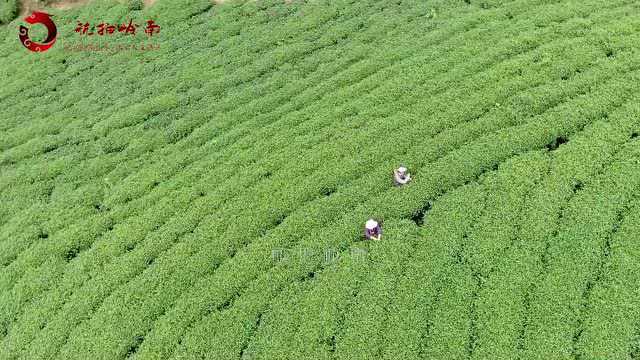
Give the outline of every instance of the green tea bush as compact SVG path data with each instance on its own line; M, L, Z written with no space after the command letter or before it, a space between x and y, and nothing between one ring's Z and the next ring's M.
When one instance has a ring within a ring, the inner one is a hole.
M144 1L142 0L128 0L128 6L129 10L142 10L144 7Z
M18 15L19 5L17 0L2 0L0 3L0 24L4 24L8 23L13 20Z
M0 26L1 73L0 102L5 113L0 129L0 358L83 358L92 354L107 358L478 358L615 358L637 353L636 291L633 237L637 215L638 52L634 1L430 1L240 2L215 3L206 1L158 1L150 14L162 25L161 49L145 60L133 54L103 55L67 53L57 47L37 58L16 50L15 28ZM108 1L54 12L58 25L97 15L104 21L122 21L130 15L140 22L148 15L129 9L133 2ZM384 234L381 242L362 242L362 225L370 216L383 220ZM400 164L407 165L414 179L407 187L394 188L389 174ZM71 26L60 25L61 40L74 35ZM273 249L287 252L287 260L273 259ZM363 258L352 257L354 248L366 251ZM338 258L326 262L327 249Z

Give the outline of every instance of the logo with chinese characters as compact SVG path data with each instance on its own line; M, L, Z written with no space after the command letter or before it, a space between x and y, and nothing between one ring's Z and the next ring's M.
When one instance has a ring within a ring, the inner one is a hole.
M155 40L154 35L159 34L161 27L155 20L148 20L140 25L133 20L129 20L122 23L113 23L101 22L91 23L78 20L74 32L82 39L77 42L65 42L64 46L64 50L70 52L88 51L95 52L102 52L106 54L115 54L125 51L143 51L160 50L160 45ZM140 32L145 34L143 42L131 42L119 43L116 39L135 38ZM84 41L92 38L98 41Z
M95 35L102 36L110 36L115 34L116 32L122 34L135 36L140 25L132 22L134 21L130 19L128 23L116 24L102 23L95 25L88 22L78 22L75 32L83 36L91 36ZM144 29L144 33L150 37L160 32L160 26L153 20L146 20L146 26Z
M33 52L44 52L50 49L55 44L57 35L57 28L50 15L43 12L34 11L32 14L23 20L32 25L37 24L41 24L45 26L47 30L47 36L42 43L31 40L29 33L29 29L21 24L19 28L19 38L24 47Z

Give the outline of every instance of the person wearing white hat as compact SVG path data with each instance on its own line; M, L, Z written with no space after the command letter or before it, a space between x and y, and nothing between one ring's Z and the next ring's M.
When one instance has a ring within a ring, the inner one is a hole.
M380 240L382 234L382 230L380 225L376 220L370 219L365 223L365 238L368 240Z
M401 186L407 184L411 179L410 175L407 172L407 168L403 166L402 166L395 170L394 171L394 182L396 186Z

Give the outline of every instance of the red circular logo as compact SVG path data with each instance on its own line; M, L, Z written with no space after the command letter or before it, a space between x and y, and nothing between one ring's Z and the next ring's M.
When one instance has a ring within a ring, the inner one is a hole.
M24 19L28 23L32 25L35 24L42 24L47 28L48 32L47 36L43 43L38 43L31 40L28 33L29 29L26 27L21 25L19 28L19 38L22 44L29 50L35 52L42 52L46 51L52 47L56 41L57 31L56 25L51 18L51 15L43 12L34 11L32 14Z

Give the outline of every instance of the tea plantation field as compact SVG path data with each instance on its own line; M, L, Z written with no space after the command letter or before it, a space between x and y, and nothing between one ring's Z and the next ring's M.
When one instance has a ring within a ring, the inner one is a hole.
M219 5L208 0L159 0L144 7L107 0L69 8L47 8L58 28L57 44L44 53L29 52L18 40L18 27L25 23L13 0L0 0L0 29L0 359L640 359L640 3L635 0L229 0ZM131 19L140 25L136 35L83 35L75 31L78 23L126 23ZM114 47L155 43L152 50L73 50L72 45L102 42ZM384 221L381 241L363 241L363 225L369 217ZM391 170L405 164L414 180L403 188L392 185ZM152 37L143 31L150 18L162 28ZM47 34L35 24L33 36Z

